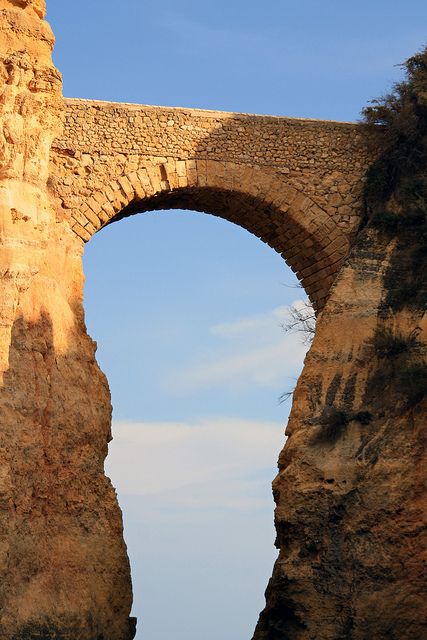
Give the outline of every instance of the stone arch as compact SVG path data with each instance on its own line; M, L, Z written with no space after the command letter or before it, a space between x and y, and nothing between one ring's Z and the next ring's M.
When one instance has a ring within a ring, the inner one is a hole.
M300 280L317 311L323 308L331 287L349 249L349 241L333 220L319 205L294 187L287 184L283 175L265 167L241 165L236 163L205 160L177 160L169 159L120 176L90 196L81 210L73 212L72 229L82 240L87 241L101 228L124 217L141 212L159 209L189 209L217 215L241 226L258 237L281 254Z

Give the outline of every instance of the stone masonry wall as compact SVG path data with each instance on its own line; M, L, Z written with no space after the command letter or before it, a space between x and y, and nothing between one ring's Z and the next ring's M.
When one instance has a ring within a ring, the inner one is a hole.
M173 108L155 107L67 99L64 133L55 141L51 155L50 184L57 198L58 210L82 240L86 241L105 224L120 215L160 208L189 208L219 215L248 229L283 255L302 281L316 307L321 309L360 222L362 183L369 157L358 126L353 124Z

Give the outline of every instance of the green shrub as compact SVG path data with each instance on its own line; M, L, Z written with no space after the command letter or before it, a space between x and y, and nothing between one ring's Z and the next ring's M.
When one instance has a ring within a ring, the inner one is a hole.
M373 345L377 355L380 358L384 358L393 359L405 353L408 353L420 347L415 331L406 336L400 333L395 333L391 330L384 327L379 327L375 332L373 340Z
M409 226L425 224L427 208L427 183L425 171L427 164L427 47L407 60L402 66L405 70L405 80L395 84L391 93L375 100L361 112L368 132L368 139L380 154L368 170L364 191L366 207L366 214L376 228L395 233ZM417 237L417 242L424 241L422 237Z
M409 305L416 300L416 296L419 290L421 284L419 278L414 278L408 282L403 281L396 285L393 289L389 294L389 301L392 302L395 308L401 308L405 304Z
M425 202L427 198L427 184L425 179L426 178L412 174L409 176L402 176L399 187L399 194L404 200L419 201Z
M419 362L410 364L404 368L399 372L398 379L399 387L401 392L405 397L409 405L413 405L422 400L426 393L427 389L427 364Z
M332 406L328 406L324 408L319 419L320 429L316 437L316 442L329 443L334 443L343 435L348 424L354 420L363 425L369 424L374 416L368 411L361 411L354 413L349 412L343 409L338 409Z
M389 261L384 277L385 294L380 310L382 318L387 318L405 308L418 315L425 310L427 301L427 46L402 65L405 72L404 80L394 85L391 93L373 101L362 113L372 150L377 158L367 172L364 190L365 206L364 223L384 234L383 241L389 243L391 235L395 240L390 247ZM408 405L416 403L424 396L427 383L427 366L418 362L425 351L425 345L417 340L417 329L407 336L382 326L377 329L372 341L376 354L380 360L370 380L369 393L375 406L380 402L385 388L397 399L399 406L404 398Z
M418 207L420 208L414 207L416 208L409 208L404 214L401 219L403 224L410 226L414 226L419 227L426 224L426 213L423 207Z
M379 210L381 211L374 212L371 219L372 225L376 228L387 231L395 232L401 223L400 221L400 217L396 214L386 210Z
M346 412L331 406L328 406L324 408L319 420L321 428L318 434L317 439L322 442L329 443L335 443L344 432L345 428L348 424L349 418Z
M353 414L352 419L353 419L359 422L360 424L365 425L369 424L372 420L373 419L373 415L368 411L363 411Z
M419 207L413 207L415 208L410 208L398 214L392 211L380 209L372 214L371 221L372 226L378 229L394 233L401 228L418 227L417 232L423 234L425 229L421 228L426 224L426 214L423 208ZM417 239L421 239L419 235Z

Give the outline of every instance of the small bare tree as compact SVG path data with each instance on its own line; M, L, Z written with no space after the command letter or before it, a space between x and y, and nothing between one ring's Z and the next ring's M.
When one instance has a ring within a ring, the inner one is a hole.
M313 307L307 298L303 301L298 301L294 303L289 307L287 320L282 322L281 326L285 333L298 333L303 343L309 346L312 342L315 333L316 317ZM292 397L295 387L279 395L278 401L280 405Z
M314 337L315 332L316 318L315 312L309 300L307 298L306 300L295 303L289 307L289 315L286 321L281 324L282 327L285 333L296 333L300 334L303 344L310 345Z
M292 398L295 388L294 386L292 389L282 393L278 398L278 403L281 404L285 403L285 402L291 398Z

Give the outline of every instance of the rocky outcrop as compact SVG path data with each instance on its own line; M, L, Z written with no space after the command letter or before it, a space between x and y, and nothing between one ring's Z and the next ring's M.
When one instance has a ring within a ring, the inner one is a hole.
M40 0L0 0L0 219L1 223L0 284L1 291L0 360L1 387L0 394L0 636L3 640L39 638L127 640L131 636L128 618L131 602L129 567L123 540L121 516L112 487L102 471L110 432L110 400L108 386L94 359L95 345L87 336L83 320L81 250L67 224L56 217L55 204L48 190L49 154L52 141L61 131L63 107L60 75L50 62L54 37L44 18L44 3Z
M425 557L426 543L426 399L422 400L422 380L412 380L409 373L424 359L426 319L423 308L398 311L390 316L386 299L390 292L385 285L392 272L396 289L403 278L395 264L396 242L388 240L373 229L362 232L333 289L329 300L318 321L314 342L307 356L303 373L297 386L287 431L289 438L279 460L279 473L273 484L276 505L277 546L280 551L266 594L266 607L260 618L253 640L368 640L421 640L424 636L427 614L425 601L426 585Z

